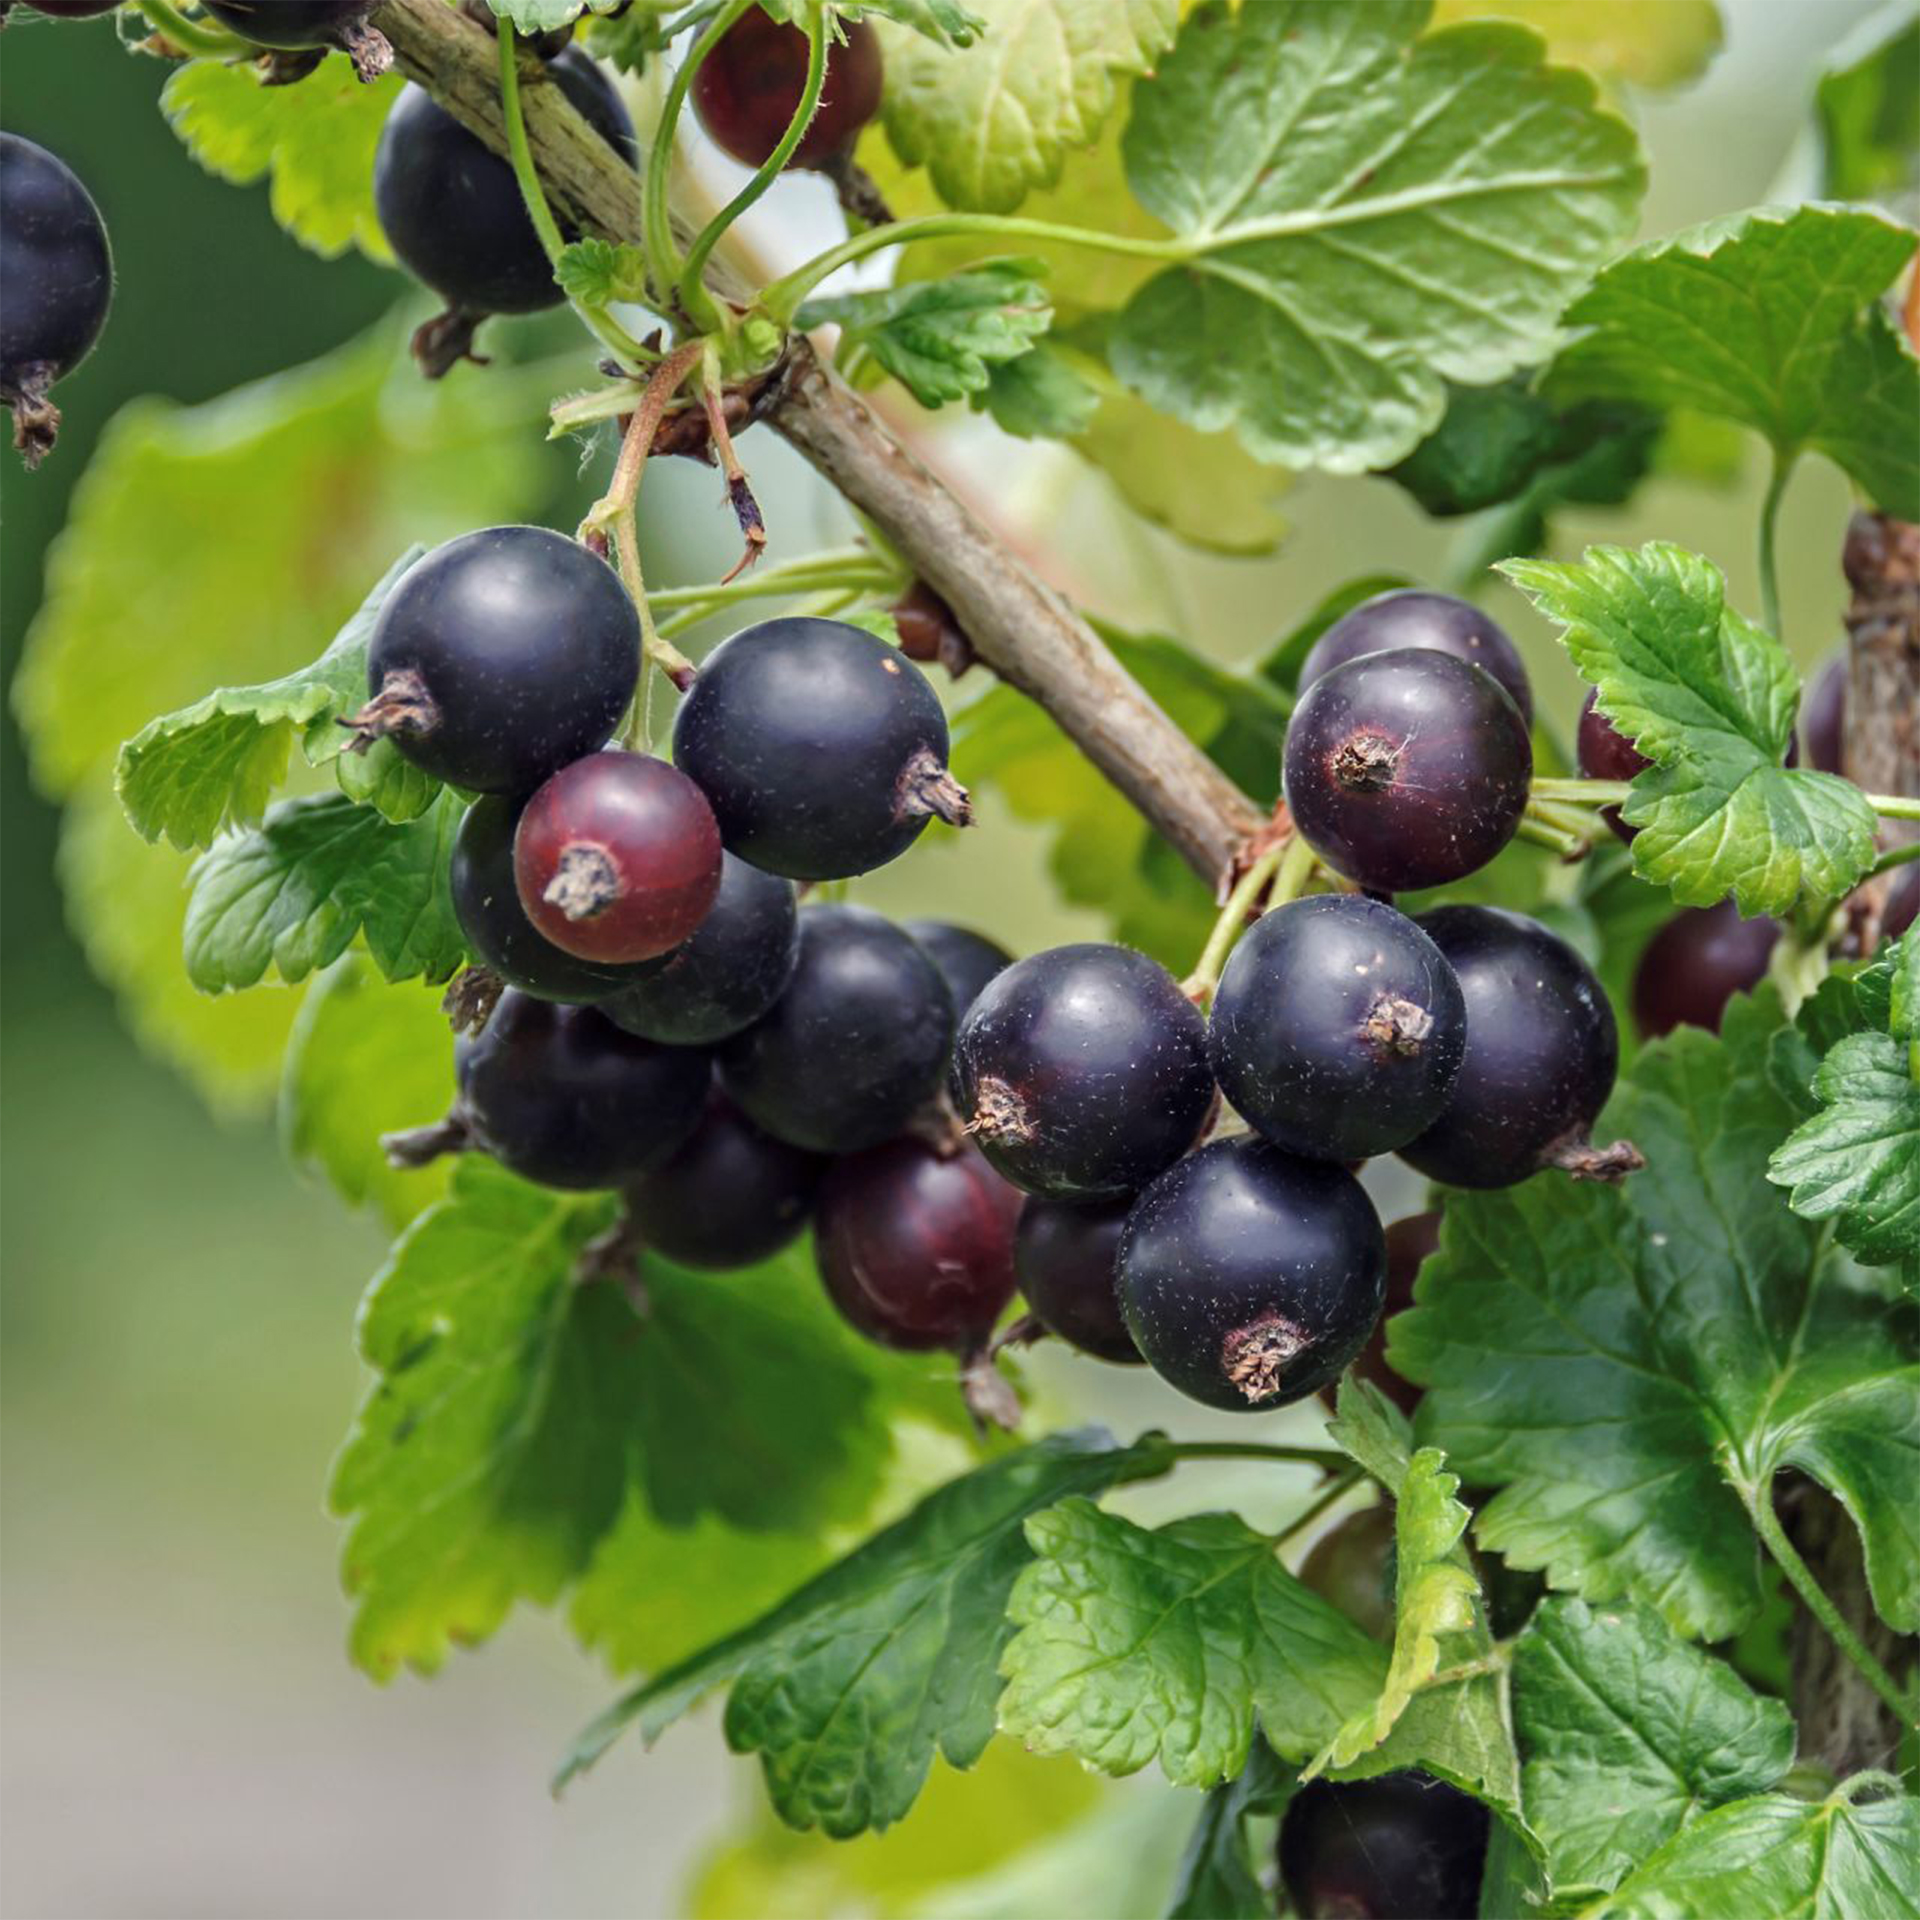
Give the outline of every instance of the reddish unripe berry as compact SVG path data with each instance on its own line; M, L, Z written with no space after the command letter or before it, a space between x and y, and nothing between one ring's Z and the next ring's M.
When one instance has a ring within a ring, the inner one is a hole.
M1117 1260L1120 1241L1132 1203L1125 1199L1101 1205L1079 1206L1053 1201L1029 1200L1022 1212L1015 1244L1015 1262L1021 1291L1034 1317L1049 1332L1077 1350L1116 1364L1139 1364L1142 1358L1120 1310L1117 1286Z
M903 1350L978 1349L1016 1290L1012 1246L1022 1199L971 1146L947 1157L917 1138L905 1137L837 1162L822 1185L816 1210L817 1260L828 1295L849 1324L879 1344Z
M1805 741L1808 764L1816 770L1837 775L1843 774L1843 747L1848 671L1847 657L1844 649L1827 659L1804 690L1798 731Z
M1751 991L1764 977L1781 927L1767 915L1743 920L1732 897L1709 908L1685 908L1662 927L1645 949L1634 976L1631 998L1636 1023L1643 1037L1655 1038L1685 1023L1717 1033L1728 1002L1737 994Z
M756 5L731 26L701 64L692 87L692 105L702 129L729 157L756 169L774 153L802 100L809 60L809 37L799 27L775 21ZM830 46L819 106L787 167L814 169L850 147L880 106L883 74L879 43L870 25L847 22L845 42Z
M1380 1504L1350 1515L1318 1540L1300 1565L1298 1576L1302 1584L1318 1594L1375 1639L1392 1642L1397 1619L1396 1586L1397 1565L1396 1514L1392 1504Z
M521 903L538 932L565 952L601 965L629 964L665 954L692 936L712 907L720 885L722 851L718 826L699 787L669 763L643 754L604 749L558 771L535 792L522 813L514 838L514 873Z
M1597 688L1590 688L1582 707L1576 734L1576 758L1581 772L1588 778L1609 781L1630 780L1653 764L1597 709ZM1602 808L1602 818L1623 841L1630 842L1638 830L1625 824L1618 807Z

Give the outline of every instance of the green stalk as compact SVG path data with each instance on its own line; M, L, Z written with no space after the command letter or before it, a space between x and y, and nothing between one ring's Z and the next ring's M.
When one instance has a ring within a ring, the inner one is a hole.
M816 3L808 25L809 45L808 66L801 99L780 142L738 194L712 217L693 242L679 276L679 292L684 308L705 331L716 331L720 324L720 313L701 278L710 253L728 229L760 199L779 176L805 136L818 107L824 83L827 57L827 34L824 14Z
M1356 1465L1345 1473L1335 1476L1301 1512L1270 1538L1276 1549L1286 1544L1303 1532L1365 1479L1365 1473Z
M1891 795L1866 795L1867 803L1880 815L1887 818L1915 821L1920 821L1920 797Z
M1920 839L1883 850L1869 869L1867 877L1873 877L1920 859Z
M496 21L502 113L508 140L510 161L529 217L545 254L557 273L559 260L566 243L550 207L533 158L520 97L517 58L517 37L510 21L503 17ZM595 336L628 366L641 366L653 357L604 311L573 301L574 310Z
M1530 786L1530 798L1597 809L1622 804L1631 793L1631 782L1590 780L1585 778L1536 778Z
M1533 813L1523 815L1516 829L1516 837L1547 848L1569 860L1590 850L1590 842L1585 838L1548 823Z
M1209 999L1216 987L1228 956L1246 922L1266 895L1268 911L1294 898L1303 890L1313 870L1314 854L1298 831L1262 851L1235 884L1220 912L1194 969L1182 988L1194 1000Z
M757 0L726 0L674 73L654 136L644 186L643 238L651 282L664 305L681 276L681 259L674 240L669 199L675 141L680 116L697 69L727 31Z
M1885 1668L1854 1632L1827 1595L1788 1538L1775 1512L1766 1486L1748 1491L1749 1509L1762 1542L1803 1603L1902 1726L1913 1729L1916 1703L1905 1696Z
M1286 1446L1259 1442L1219 1441L1170 1442L1167 1453L1174 1461L1215 1460L1253 1460L1314 1466L1328 1473L1343 1474L1353 1466L1352 1458L1338 1449Z
M259 51L231 34L188 19L166 0L137 0L138 7L156 31L186 52L203 57L230 57L255 54Z
M1760 515L1758 556L1764 625L1776 639L1782 638L1776 550L1778 515L1793 463L1776 449L1773 455L1770 479Z

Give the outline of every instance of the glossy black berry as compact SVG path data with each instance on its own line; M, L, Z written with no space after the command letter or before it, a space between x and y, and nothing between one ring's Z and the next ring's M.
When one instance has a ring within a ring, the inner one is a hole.
M1397 1572L1396 1517L1392 1504L1380 1504L1349 1515L1319 1539L1300 1564L1298 1579L1375 1639L1392 1642L1397 1620L1396 1576Z
M807 1223L827 1160L765 1134L716 1090L691 1136L663 1162L625 1187L627 1202L641 1240L649 1249L685 1267L720 1270L751 1266L770 1257L795 1238Z
M708 795L729 849L763 869L797 879L826 880L864 873L903 853L935 815L961 825L970 817L965 794L946 770L949 733L938 699L917 666L872 634L838 621L793 616L765 622L731 637L705 661L675 720L674 759Z
M1015 1241L1015 1265L1021 1292L1030 1311L1046 1330L1076 1349L1111 1363L1138 1364L1142 1358L1120 1312L1117 1288L1118 1248L1132 1202L1124 1199L1084 1206L1055 1201L1029 1200L1023 1209Z
M382 229L400 262L452 308L469 315L530 313L556 306L563 300L511 167L417 85L408 85L395 103L383 128L374 166L375 205ZM627 160L638 158L632 124L611 82L583 52L569 48L547 70L585 119Z
M954 1055L955 1102L970 1135L1002 1174L1026 1192L1049 1198L1084 1201L1118 1197L1138 1190L1190 1148L1210 1114L1214 1096L1203 1019L1163 967L1144 955L1122 947L1090 943L1054 948L1015 963L984 989L961 1024Z
M1386 1227L1387 1267L1386 1295L1381 1318L1351 1367L1352 1375L1377 1387L1405 1413L1411 1415L1423 1391L1392 1370L1386 1359L1387 1331L1391 1318L1412 1306L1414 1285L1423 1262L1437 1249L1441 1217L1438 1211L1426 1211L1397 1220Z
M602 1005L609 1019L643 1037L675 1045L710 1045L744 1030L768 1012L788 985L798 956L798 908L792 883L723 854L720 887L713 906L693 936Z
M1425 1130L1443 1110L1466 1045L1465 1012L1458 981L1432 941L1411 920L1391 907L1358 895L1326 895L1292 901L1263 916L1236 946L1219 984L1209 1034L1209 1058L1223 1094L1260 1134L1293 1153L1345 1163L1392 1151Z
M105 227L95 204L73 171L52 153L14 134L0 134L0 285L0 396L14 415L14 444L31 469L56 443L60 414L47 396L54 383L77 368L94 346L107 316L113 289L112 259Z
M1643 1037L1654 1038L1686 1023L1717 1033L1728 1002L1737 994L1750 992L1764 977L1781 929L1778 922L1765 915L1743 920L1732 897L1710 907L1683 909L1653 936L1634 971L1631 998L1635 1022Z
M1472 603L1447 594L1417 589L1399 589L1376 595L1341 617L1316 641L1303 662L1297 684L1302 692L1332 669L1365 654L1405 648L1425 648L1449 654L1490 673L1512 697L1524 721L1531 726L1533 706L1529 679L1519 652L1503 628Z
M1381 1315L1385 1283L1385 1240L1372 1204L1349 1172L1326 1163L1301 1160L1257 1139L1243 1137L1202 1147L1162 1175L1136 1202L1123 1235L1119 1257L1119 1296L1126 1323L1145 1360L1177 1389L1210 1406L1241 1413L1268 1410L1300 1400L1337 1376L1358 1352Z
M1844 773L1843 762L1846 699L1848 683L1848 659L1844 649L1827 659L1804 689L1797 732L1804 741L1807 762L1814 770L1839 775Z
M881 1345L907 1350L973 1349L983 1344L1014 1293L1013 1240L1021 1199L970 1147L947 1156L918 1139L902 1138L835 1163L822 1185L815 1212L818 1265L829 1297L851 1325Z
M1653 764L1597 708L1598 688L1590 688L1582 707L1576 732L1576 758L1581 772L1588 778L1606 781L1629 781ZM1625 824L1618 806L1600 810L1608 825L1623 841L1630 842L1638 830Z
M1298 830L1329 865L1367 889L1393 893L1447 884L1483 867L1513 838L1526 804L1533 767L1527 727L1510 696L1489 673L1443 652L1411 648L1363 655L1329 671L1303 694L1288 730L1283 761L1285 797Z
M695 115L708 137L734 160L759 168L776 150L802 100L809 61L809 38L799 27L776 21L756 6L737 20L708 54L695 76L691 97ZM844 41L829 47L819 106L787 167L813 169L850 148L880 106L883 75L881 48L872 28L863 22L847 22Z
M638 683L640 633L637 612L614 571L585 548L548 528L500 527L463 535L426 555L403 576L381 608L368 649L369 704L354 721L364 738L390 734L405 757L439 779L478 792L526 795L561 767L601 747L618 723Z
M540 999L576 1003L601 1001L638 976L638 969L595 966L555 947L533 926L520 902L513 873L513 839L522 803L503 796L487 795L475 801L464 816L450 857L449 882L454 911L474 961L499 975L509 985Z
M1292 1912L1306 1920L1469 1920L1477 1914L1490 1823L1486 1807L1460 1791L1425 1775L1401 1772L1348 1783L1315 1780L1293 1795L1282 1822L1278 1846L1279 1868Z
M987 984L1012 964L1012 955L997 943L967 928L936 920L910 919L901 924L931 957L947 985L954 1002L956 1018L964 1017Z
M690 1134L701 1116L711 1080L708 1058L698 1051L661 1047L623 1032L590 1007L558 1006L509 989L501 998L480 1035L456 1042L457 1109L474 1143L522 1177L562 1189L614 1187L675 1150Z
M375 0L201 0L207 14L247 42L272 50L298 52L334 47L348 52L362 81L374 80L391 67L393 56L389 43L366 22Z
M532 922L551 943L597 965L624 965L662 957L695 935L719 892L722 853L717 826L700 790L670 763L645 754L606 749L573 761L546 780L527 801L515 835L515 872L522 905Z
M1619 1046L1614 1017L1597 977L1570 945L1534 920L1502 909L1451 905L1423 915L1418 921L1453 966L1466 1003L1467 1049L1446 1110L1429 1130L1401 1151L1401 1158L1432 1179L1460 1187L1495 1188L1513 1184L1552 1163L1594 1178L1620 1169L1587 1148L1587 1134L1614 1086Z
M719 1054L723 1086L742 1109L774 1136L818 1152L847 1153L878 1145L898 1134L937 1093L954 1032L950 998L934 963L907 934L877 914L850 906L819 906L800 914L798 955L786 989L766 1017L723 1044Z

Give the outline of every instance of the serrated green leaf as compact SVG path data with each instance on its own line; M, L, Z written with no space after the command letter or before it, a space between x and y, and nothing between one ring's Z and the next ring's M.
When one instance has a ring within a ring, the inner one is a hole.
M1247 1820L1280 1813L1291 1788L1292 1778L1263 1743L1256 1743L1240 1776L1208 1790L1175 1876L1173 1894L1164 1910L1164 1920L1268 1920L1272 1899L1251 1856Z
M195 863L183 936L187 974L202 992L215 993L254 986L272 968L284 982L297 983L335 961L358 938L388 981L448 979L467 956L448 891L447 864L463 807L446 793L430 814L408 824L391 823L375 810L334 795L279 802L259 827L227 835Z
M991 1737L1000 1682L995 1663L1012 1630L1004 1617L1008 1590L1031 1555L1022 1522L1042 1507L1165 1470L1169 1458L1156 1435L1123 1449L1098 1433L1055 1435L950 1482L764 1616L625 1696L582 1735L560 1771L561 1784L587 1767L631 1724L651 1740L704 1696L731 1682L724 1729L734 1751L760 1753L772 1804L788 1824L843 1837L893 1824L910 1809L937 1751L956 1767L971 1766Z
M962 51L949 51L914 34L880 25L887 72L885 123L888 139L905 165L926 168L935 190L949 206L1007 214L1019 206L1030 190L1057 182L1065 154L1093 143L1114 103L1117 77L1144 72L1173 38L1179 0L973 0L981 21L978 39Z
M1026 1529L1035 1557L1013 1588L1007 1616L1020 1630L1002 1655L1001 1727L1038 1752L1070 1752L1108 1774L1129 1774L1155 1761L1175 1784L1206 1787L1238 1775L1248 1760L1257 1721L1269 1744L1284 1757L1300 1760L1375 1695L1383 1675L1383 1649L1282 1567L1272 1542L1230 1514L1202 1514L1151 1531L1075 1498L1033 1516Z
M1920 970L1920 935L1909 930L1886 968L1889 1031L1847 1033L1827 1050L1812 1080L1811 1095L1818 1107L1771 1156L1768 1179L1789 1190L1792 1210L1810 1220L1834 1219L1837 1236L1864 1264L1879 1266L1920 1257L1920 1079L1913 1042L1915 992L1911 976Z
M1884 1299L1858 1286L1815 1227L1778 1205L1759 1204L1766 1162L1794 1117L1766 1070L1778 1003L1768 993L1731 1003L1720 1038L1687 1029L1642 1050L1606 1115L1606 1128L1639 1144L1648 1166L1617 1191L1537 1179L1501 1193L1448 1194L1440 1252L1423 1265L1412 1310L1389 1323L1389 1364L1427 1387L1417 1427L1472 1484L1497 1489L1474 1526L1481 1545L1598 1604L1628 1598L1654 1607L1682 1634L1723 1639L1756 1614L1762 1591L1750 1511L1782 1468L1798 1467L1833 1490L1861 1530L1875 1606L1902 1631L1920 1622L1920 1550L1909 1498L1920 1456L1920 1377L1909 1331Z
M1687 1646L1652 1609L1595 1610L1580 1600L1551 1599L1538 1609L1514 1646L1512 1692L1527 1820L1544 1847L1555 1894L1613 1887L1688 1821L1709 1808L1774 1786L1793 1761L1796 1729L1784 1704L1755 1694L1724 1661Z
M270 176L269 205L278 224L309 250L332 260L352 247L382 265L394 259L372 203L373 158L387 116L403 84L397 73L364 85L343 56L329 59L297 86L266 86L251 67L200 59L175 67L161 92L161 109L196 162L218 177L243 187Z
M1920 1906L1920 1802L1903 1796L1854 1801L1846 1785L1826 1800L1813 1804L1778 1794L1737 1801L1690 1824L1611 1894L1582 1910L1581 1920L1824 1920L1907 1920Z
M1622 814L1641 830L1631 846L1635 869L1686 905L1705 906L1732 893L1743 915L1788 913L1801 898L1836 899L1850 890L1874 859L1875 815L1857 788L1836 776L1783 766L1798 697L1799 679L1781 643L1726 605L1724 577L1711 561L1658 541L1637 550L1591 547L1577 564L1512 560L1500 569L1557 624L1580 673L1598 686L1598 708L1657 765L1637 777Z
M623 0L487 0L496 17L507 19L519 33L529 35L540 33L562 26L588 14L613 14L621 8ZM647 11L653 0L641 0L641 11Z
M1890 1030L1893 971L1890 956L1885 952L1865 967L1835 968L1802 1004L1792 1025L1775 1034L1769 1053L1769 1076L1776 1089L1803 1119L1821 1110L1812 1085L1823 1057L1847 1035Z
M1488 17L1518 22L1542 35L1551 59L1587 69L1608 80L1651 89L1681 86L1700 77L1721 45L1722 27L1715 0L1435 0L1434 24L1443 26Z
M1010 259L990 262L945 279L907 282L893 287L813 300L801 309L796 322L805 331L824 324L839 324L845 342L866 352L929 409L987 390L994 368L1019 360L1051 323L1051 312L1037 260Z
M1259 459L1350 474L1393 463L1440 422L1447 379L1485 384L1546 356L1565 302L1629 228L1645 176L1631 130L1598 107L1586 76L1541 65L1541 42L1520 28L1472 25L1414 40L1427 15L1425 0L1380 0L1354 9L1282 0L1234 11L1216 2L1195 9L1151 80L1138 84L1123 147L1135 196L1176 235L1178 261L1136 292L1113 331L1114 370L1154 405L1208 431L1230 426Z
M1859 483L1885 512L1920 519L1920 362L1877 303L1915 251L1913 232L1867 210L1809 206L1793 209L1766 208L1699 226L1632 252L1606 269L1566 315L1568 325L1585 329L1555 364L1555 390L1616 396L1727 417L1761 433L1785 462L1810 449L1824 453Z
M1014 358L991 367L985 391L972 397L974 409L987 411L1002 430L1017 437L1069 439L1084 432L1102 403L1100 390L1087 376L1082 359L1049 339Z
M374 1207L394 1226L403 1224L445 1192L451 1163L405 1172L392 1168L380 1146L380 1136L448 1108L454 1093L451 1033L436 995L414 986L388 986L365 956L348 952L331 966L304 997L285 1055L280 1097L280 1128L290 1159L323 1173L351 1205Z
M309 765L341 758L349 738L337 721L363 704L367 694L366 647L382 603L422 549L413 548L393 565L325 652L311 664L266 685L219 689L189 707L152 721L121 749L114 777L128 819L149 842L164 837L180 849L206 848L224 828L259 823L274 792L284 783L295 737L299 736ZM384 775L397 757L389 750L378 768ZM421 776L429 801L438 784Z
M1842 200L1887 200L1920 187L1920 91L1912 82L1920 67L1920 14L1908 12L1888 29L1880 28L1871 47L1822 75L1816 93L1816 116L1822 151L1821 191L1825 197ZM1885 13L1866 28L1871 34Z
M431 1671L452 1647L488 1637L518 1599L549 1605L585 1570L629 1498L643 1496L657 1521L684 1529L711 1517L742 1527L794 1531L855 1519L870 1505L889 1453L888 1412L877 1366L831 1314L805 1256L794 1252L738 1274L693 1274L648 1257L632 1300L618 1285L577 1283L579 1253L612 1218L612 1200L533 1188L475 1154L460 1160L447 1196L415 1219L370 1291L360 1322L362 1355L377 1377L339 1459L330 1497L347 1524L343 1578L358 1603L350 1641L355 1660L378 1678L406 1663ZM682 1538L654 1575L671 1578L698 1538Z
M590 237L572 242L563 249L555 266L555 277L566 296L575 303L592 307L604 306L616 301L644 302L649 296L645 255L638 247Z

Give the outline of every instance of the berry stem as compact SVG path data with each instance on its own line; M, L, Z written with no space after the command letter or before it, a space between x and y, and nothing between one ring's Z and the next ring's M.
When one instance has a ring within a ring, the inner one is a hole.
M717 344L710 336L706 342L701 364L702 402L708 425L710 444L721 465L729 499L742 533L745 548L740 559L718 584L725 588L753 566L764 550L767 537L763 518L747 474L736 453L725 417L725 396L721 379Z
M1343 1475L1352 1469L1354 1464L1350 1456L1338 1449L1288 1446L1257 1442L1221 1441L1185 1441L1171 1443L1167 1451L1173 1461L1218 1460L1253 1460L1313 1466L1328 1474Z
M1870 794L1866 796L1869 805L1882 817L1905 820L1920 821L1920 796L1880 795ZM1904 857L1913 858L1912 848L1907 848Z
M1569 832L1542 819L1531 811L1522 816L1516 829L1516 837L1547 848L1567 859L1575 858L1590 850L1590 842L1586 837Z
M674 73L655 133L646 172L643 235L651 281L664 306L681 281L682 259L674 238L670 193L677 128L692 83L701 64L733 25L757 0L725 0ZM703 284L696 287L697 298L687 308L690 314L704 317L708 329L720 324L720 311Z
M727 230L767 192L800 145L817 110L824 85L827 57L827 29L823 8L815 1L807 10L805 29L809 42L808 66L800 101L780 141L740 191L709 220L693 241L679 275L678 290L682 307L709 331L717 329L719 312L704 284L703 273L713 249Z
M1302 1533L1364 1480L1366 1476L1358 1466L1351 1466L1348 1471L1337 1475L1295 1516L1270 1539L1276 1549L1285 1545Z
M1595 809L1623 804L1632 792L1632 781L1606 781L1582 778L1543 778L1534 778L1530 788L1530 799L1561 803Z
M1911 1729L1915 1719L1915 1703L1907 1697L1886 1669L1857 1636L1820 1585L1788 1537L1775 1512L1768 1486L1743 1488L1755 1527L1768 1551L1805 1606L1902 1726Z
M1865 877L1873 877L1920 859L1920 839L1885 849L1878 856Z
M502 15L496 22L502 116L508 144L510 161L530 220L550 263L557 269L566 242L551 209L532 154L519 92L518 41L511 21ZM573 308L591 332L627 366L643 366L653 357L602 309L574 301Z
M1529 796L1526 812L1536 820L1585 840L1592 837L1596 821L1595 812L1566 802L1549 799L1535 793Z
M842 589L880 593L906 586L904 571L863 548L847 548L811 555L754 572L754 576L723 584L698 584L653 590L652 598L656 608L697 609L701 617L738 601Z
M1776 448L1773 453L1769 483L1760 514L1758 541L1758 563L1764 625L1776 639L1782 638L1776 547L1779 512L1793 464L1792 458Z
M1211 998L1232 947L1248 922L1258 916L1264 896L1266 911L1298 896L1308 884L1315 855L1302 836L1292 831L1261 851L1232 888L1218 916L1204 948L1182 991L1202 1004Z
M258 52L222 29L188 19L166 0L137 0L138 7L158 34L187 54L212 58L243 57Z

